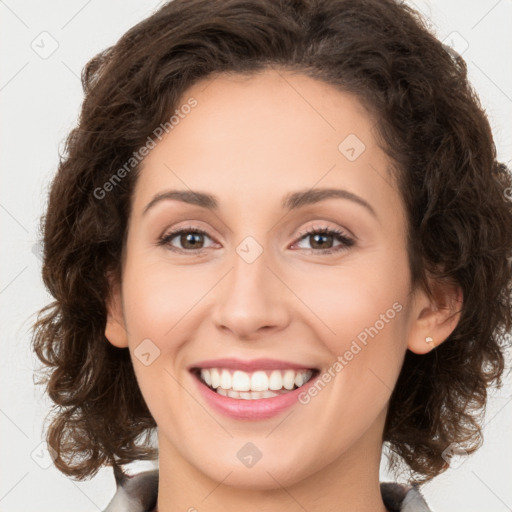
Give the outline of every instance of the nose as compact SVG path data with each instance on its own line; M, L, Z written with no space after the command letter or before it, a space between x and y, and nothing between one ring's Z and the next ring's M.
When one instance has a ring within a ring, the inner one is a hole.
M291 314L291 306L290 301L293 295L279 276L279 271L268 267L264 251L255 261L248 263L234 251L233 268L216 288L215 303L212 315L214 324L218 329L228 332L237 339L252 340L285 329L290 322Z

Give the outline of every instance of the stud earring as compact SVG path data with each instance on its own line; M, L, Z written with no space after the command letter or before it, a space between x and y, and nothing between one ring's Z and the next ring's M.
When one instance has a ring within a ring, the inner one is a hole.
M432 347L436 347L435 346L433 342L434 341L432 337L430 336L429 336L425 338L425 341L430 344L431 343L432 343Z

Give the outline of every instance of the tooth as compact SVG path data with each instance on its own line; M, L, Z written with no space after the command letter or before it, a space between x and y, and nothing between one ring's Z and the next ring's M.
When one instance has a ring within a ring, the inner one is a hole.
M269 389L272 390L279 390L283 387L282 382L282 378L281 373L279 370L275 370L270 374L269 383Z
M212 383L211 377L210 370L206 369L201 369L201 377L210 387Z
M208 385L215 389L230 390L236 392L242 392L248 397L247 392L255 392L250 396L254 398L257 392L274 391L285 389L289 391L293 390L295 386L300 387L310 380L313 374L312 370L275 370L270 372L265 370L260 370L250 373L244 371L215 368L202 368L200 372L201 379Z
M294 388L295 372L292 370L286 370L284 373L283 384L284 388L288 390L292 390Z
M305 384L311 377L313 372L310 370L305 370L307 371L302 371L298 372L295 378L295 386L296 384L298 388L299 387Z
M227 391L220 387L218 387L216 391L220 394L224 396L227 396Z
M248 400L253 399L257 399L261 398L261 392L257 391L251 391L249 392L240 392L239 394L241 399L246 399Z
M225 369L223 369L220 376L220 386L225 389L230 389L232 386L232 382L231 375L229 371Z
M273 391L263 391L262 394L262 398L269 398L277 396L280 396L276 393L271 392Z
M246 372L237 370L234 373L232 377L232 382L230 387L234 390L239 391L249 391L251 388L251 381L250 377Z
M239 392L231 389L227 390L227 396L229 397L238 399L239 397Z
M269 380L265 371L257 371L252 374L251 379L251 390L256 391L263 391L268 390Z
M211 370L210 368L211 380L211 385L213 389L219 388L220 384L220 374L218 369L216 368L212 368Z

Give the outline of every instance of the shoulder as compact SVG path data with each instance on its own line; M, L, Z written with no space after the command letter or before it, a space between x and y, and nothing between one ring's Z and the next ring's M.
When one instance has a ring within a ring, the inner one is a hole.
M114 471L117 487L114 495L107 507L103 512L150 512L156 507L158 488L158 469L142 472L131 476L124 473L117 467Z
M391 482L383 482L380 484L381 490L381 494L385 505L389 510L391 512L432 512L428 506L423 496L420 492L417 486L413 486Z
M155 508L157 500L159 474L158 469L142 472L131 476L124 474L120 468L115 468L114 473L116 478L117 488L115 493L107 508L102 512L150 512ZM385 505L390 512L432 512L421 493L416 486L410 486L393 482L382 482L380 485L382 497Z

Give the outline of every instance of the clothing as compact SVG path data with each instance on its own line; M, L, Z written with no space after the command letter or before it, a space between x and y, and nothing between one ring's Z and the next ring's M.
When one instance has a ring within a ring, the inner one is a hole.
M157 502L158 486L158 470L145 471L132 476L124 475L120 469L114 469L117 483L117 490L104 512L153 512ZM383 501L390 512L432 512L417 487L390 482L384 482L380 484Z

